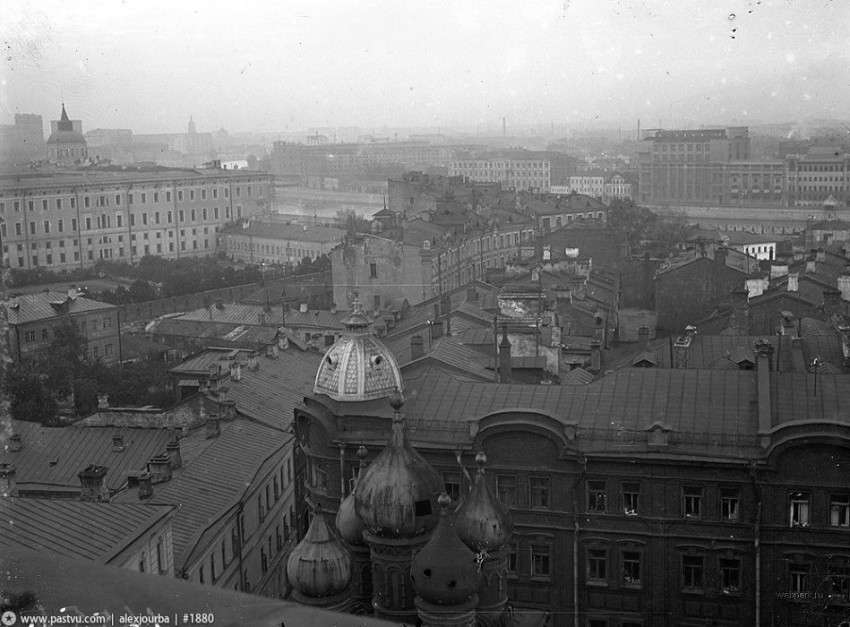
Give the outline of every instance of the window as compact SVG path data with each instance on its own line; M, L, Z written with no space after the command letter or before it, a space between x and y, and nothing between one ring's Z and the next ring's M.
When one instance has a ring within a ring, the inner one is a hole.
M370 263L370 278L377 278L377 267L376 263Z
M850 602L850 568L834 566L830 566L827 571L828 577L830 581L829 596L830 601Z
M166 191L166 200L167 202L171 202L172 198L172 195L170 191Z
M460 501L461 491L460 474L455 472L443 472L444 489L447 495L451 498L454 503Z
M210 573L211 579L213 582L216 578L216 566L215 555L214 553L210 555Z
M42 340L45 341L49 339L49 330L47 329L43 329L42 332Z
M682 564L683 570L683 587L687 590L698 590L702 589L703 585L704 557L700 556L683 556Z
M143 572L142 573L146 572L145 559L145 552L142 552L141 556L138 563L139 572Z
M830 526L846 527L850 526L850 495L831 495L830 500Z
M532 577L549 577L551 573L550 554L550 546L542 544L533 544L531 548L531 553L532 557L531 564L531 573Z
M57 223L57 229L60 233L64 232L64 223L63 219L59 219Z
M592 512L602 513L606 512L606 483L603 481L588 481L587 488L587 511Z
M587 549L587 577L589 582L604 582L607 578L607 549L601 548Z
M542 477L531 477L530 480L531 507L548 508L549 506L549 479Z
M802 593L808 591L809 583L809 569L807 565L789 565L789 592L794 593Z
M635 483L623 483L623 511L628 516L633 516L638 515L640 503L640 485Z
M797 492L791 493L790 500L790 526L795 527L807 527L809 524L809 495L804 493Z
M204 567L200 566L199 571L199 583L203 584L204 582L205 584Z
M28 343L35 342L36 340L36 332L34 331L27 331L25 334L25 341Z
M263 499L262 494L258 497L258 513L259 521L262 522L265 517L265 508L263 504Z
M740 592L740 561L736 559L719 559L720 577L720 583L721 591L726 594L736 594Z
M516 477L512 475L497 475L496 479L497 497L505 506L512 507L516 505Z
M518 552L518 548L516 543L512 543L507 546L508 552L508 567L509 573L516 574L518 566L517 559Z
M622 555L622 569L623 583L632 586L639 586L641 583L641 556L640 552L634 551L624 551Z
M265 548L261 548L261 570L264 575L268 569L268 560Z
M721 489L720 506L721 519L729 521L735 521L739 520L740 512L740 492L734 489Z
M683 513L685 517L690 517L697 518L701 517L702 488L692 487L683 488Z

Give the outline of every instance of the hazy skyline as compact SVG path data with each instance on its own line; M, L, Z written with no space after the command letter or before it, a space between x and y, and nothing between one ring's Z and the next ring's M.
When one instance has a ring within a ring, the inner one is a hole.
M11 123L14 113L39 113L48 121L58 118L63 98L71 118L83 120L84 128L130 128L136 133L181 132L192 115L199 131L293 131L317 126L406 127L499 126L504 116L510 125L575 124L600 120L632 126L639 117L647 128L669 117L712 123L753 120L776 122L811 117L846 118L850 94L846 34L850 29L850 13L845 2L821 0L657 0L653 1L581 0L523 3L495 1L246 2L50 2L20 1L8 6L2 27L4 50L0 88L0 123Z

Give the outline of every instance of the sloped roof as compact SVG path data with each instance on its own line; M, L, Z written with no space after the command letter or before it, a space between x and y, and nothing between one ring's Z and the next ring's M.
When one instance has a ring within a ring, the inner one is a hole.
M5 447L0 448L0 462L16 464L16 483L20 489L79 494L80 484L78 473L90 465L94 464L108 468L104 483L112 491L117 490L126 480L128 471L144 469L149 459L154 456L165 452L167 443L176 437L176 431L161 429L94 427L44 427L40 424L20 421L12 421L12 430L21 436L22 449L14 453ZM117 434L123 436L124 450L119 452L113 451L113 436Z
M181 449L195 446L198 450L173 475L169 482L154 485L154 495L145 502L154 505L180 505L172 520L172 534L176 569L183 568L207 528L238 502L250 487L269 457L281 449L292 436L284 431L244 418L238 418L231 422L222 422L220 435L208 440L204 428L194 430L181 441ZM131 502L138 497L136 491L126 490L115 496L114 502Z
M586 385L590 383L594 380L594 375L583 368L579 367L580 368L575 368L561 375L560 382L562 386L575 385Z
M283 241L291 241L317 243L326 243L341 242L346 231L338 228L315 225L295 225L278 222L267 222L251 220L243 223L224 227L218 232L223 235L249 236L267 239L275 239Z
M106 311L118 308L114 305L79 296L72 299L64 292L39 292L14 298L8 307L8 317L10 325L18 325L41 320L56 318L64 314L60 312L59 307L67 306L69 315L73 315L101 310Z
M0 546L5 548L20 547L45 552L50 554L107 563L153 527L159 521L170 514L173 508L168 506L150 507L142 503L129 504L81 502L77 500L63 499L0 498Z

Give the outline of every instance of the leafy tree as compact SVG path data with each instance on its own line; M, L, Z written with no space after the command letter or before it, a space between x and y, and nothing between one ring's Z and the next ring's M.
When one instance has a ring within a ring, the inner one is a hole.
M9 407L12 417L20 421L36 422L47 425L53 424L56 420L57 406L51 394L42 383L42 379L32 362L22 362L15 365L11 365L6 369L5 386L10 405Z
M156 292L153 286L143 279L136 279L130 286L128 293L129 298L131 302L143 302L156 299Z
M358 214L352 209L344 209L337 211L336 217L339 228L344 229L349 235L353 235L357 233L369 233L371 226L370 221Z

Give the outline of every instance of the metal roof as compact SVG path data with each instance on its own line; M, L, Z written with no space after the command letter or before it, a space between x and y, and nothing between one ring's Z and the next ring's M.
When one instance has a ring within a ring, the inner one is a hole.
M67 306L67 313L72 316L78 314L102 310L100 311L116 310L117 306L82 297L70 298L67 292L46 291L25 295L14 298L8 307L8 317L10 325L17 325L60 317L65 313L60 309Z
M50 554L107 563L148 531L159 521L170 514L172 507L150 507L143 504L92 503L66 499L14 498L1 498L0 503L0 547L6 548L19 547L42 551Z

